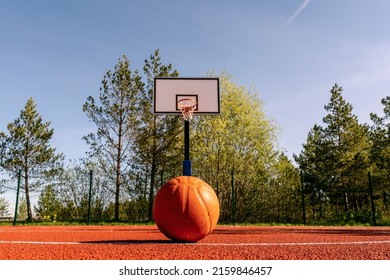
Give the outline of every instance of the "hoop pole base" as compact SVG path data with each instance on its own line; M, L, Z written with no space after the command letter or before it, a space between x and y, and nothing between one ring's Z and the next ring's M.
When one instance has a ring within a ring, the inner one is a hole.
M183 163L183 176L192 176L192 164L191 160L184 160Z

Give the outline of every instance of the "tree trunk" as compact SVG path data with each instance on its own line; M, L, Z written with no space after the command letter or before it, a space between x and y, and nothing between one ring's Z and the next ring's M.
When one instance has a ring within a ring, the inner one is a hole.
M153 208L154 192L155 178L156 168L154 156L152 160L151 175L150 184L149 197L149 201L148 216L148 220L151 221L153 220L153 214L152 212Z
M116 180L115 200L115 215L114 219L116 223L117 222L119 221L119 209L120 203L119 199L120 195L120 175L120 160L118 160L117 163Z
M25 193L26 197L27 211L27 222L31 222L32 220L31 202L30 201L29 187L28 180L29 179L28 174L28 169L26 166L25 171L24 179L25 183Z
M152 156L151 173L150 184L149 199L148 216L148 220L151 221L153 220L153 212L152 214L153 207L154 193L155 177L157 166L156 160L157 154L156 155L157 149L157 145L156 141L157 133L157 120L156 116L154 116L153 121L153 145Z
M117 159L116 168L116 180L115 185L116 183L115 198L115 216L114 220L119 223L120 215L120 200L121 174L121 169L122 149L122 139L123 119L123 114L120 114L119 124L118 139L117 156L116 161Z
M346 192L344 192L344 203L345 211L346 213L349 209L349 204L348 193Z

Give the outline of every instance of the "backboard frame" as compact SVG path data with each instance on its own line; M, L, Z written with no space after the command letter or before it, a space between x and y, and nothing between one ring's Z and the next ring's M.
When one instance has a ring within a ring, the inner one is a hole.
M177 105L178 101L183 98L193 98L197 101L197 106L194 111L194 115L221 115L220 92L220 85L219 78L213 77L154 77L153 102L153 113L159 115L182 115Z

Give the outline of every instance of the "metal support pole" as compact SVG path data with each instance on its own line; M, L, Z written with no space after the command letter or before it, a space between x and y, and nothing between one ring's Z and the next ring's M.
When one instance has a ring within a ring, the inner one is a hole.
M189 121L184 121L184 152L183 171L183 175L186 176L192 176L192 164L190 160L190 140L189 125Z
M305 197L304 186L303 177L303 173L304 172L300 171L301 190L302 207L303 224L306 225L306 219L305 202Z
M21 175L21 170L19 170L18 173L18 179L17 190L16 199L14 215L13 225L16 225L16 221L18 212L19 193L20 191Z
M88 209L88 218L87 222L89 226L90 223L91 215L91 206L92 194L93 178L93 170L90 170L89 177L89 181L90 185L89 190Z
M234 174L234 170L232 170L231 173L231 181L232 197L232 224L235 225L235 212L236 204L235 189Z
M184 160L189 160L190 158L190 149L189 132L189 121L184 121L184 155Z

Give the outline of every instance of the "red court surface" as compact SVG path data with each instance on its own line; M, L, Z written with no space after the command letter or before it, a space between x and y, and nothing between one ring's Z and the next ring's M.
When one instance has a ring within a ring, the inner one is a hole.
M0 226L0 260L153 260L322 260L390 260L390 227L307 227L291 226L287 227L273 226L219 226L207 237L196 243L175 243L166 238L155 226Z

